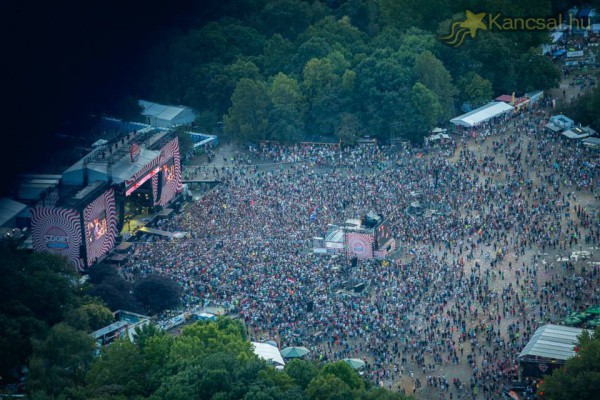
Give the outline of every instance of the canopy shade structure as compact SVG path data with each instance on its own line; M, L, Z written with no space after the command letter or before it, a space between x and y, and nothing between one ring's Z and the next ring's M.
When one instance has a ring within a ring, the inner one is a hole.
M343 361L350 365L353 369L358 370L366 367L366 363L363 360L355 358L347 358L343 359Z
M456 125L467 127L472 127L498 116L514 110L514 107L504 102L490 102L490 103L471 111L458 117L451 119L450 122Z
M310 352L307 348L301 346L297 347L293 346L294 347L288 347L281 350L281 355L285 358L300 358L304 356Z
M575 328L557 325L549 324L538 328L528 343L518 356L519 360L528 357L541 357L563 361L575 355L575 347L578 342L578 337L583 333L584 329Z

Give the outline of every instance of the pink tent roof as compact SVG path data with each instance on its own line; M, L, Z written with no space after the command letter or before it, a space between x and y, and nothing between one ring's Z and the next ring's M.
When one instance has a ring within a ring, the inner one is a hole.
M499 96L494 100L498 101L502 101L507 103L511 103L512 101L512 96L510 95L503 95Z

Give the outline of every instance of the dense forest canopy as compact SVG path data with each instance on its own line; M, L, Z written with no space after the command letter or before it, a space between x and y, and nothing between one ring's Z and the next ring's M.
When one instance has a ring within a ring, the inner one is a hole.
M556 86L559 76L549 61L540 54L538 45L549 39L546 32L517 32L479 31L476 38L468 37L458 49L441 43L438 38L447 35L453 22L464 20L466 10L517 16L553 17L575 5L598 6L599 1L561 0L510 1L438 0L419 2L412 0L238 0L209 1L173 0L167 8L162 1L109 1L94 4L67 2L40 3L32 13L27 3L9 1L5 10L1 39L7 57L9 102L7 132L11 132L11 152L0 159L5 173L0 176L0 190L7 191L16 172L28 171L40 172L38 166L56 163L55 152L74 145L61 142L54 133L66 133L85 142L87 116L106 114L130 119L138 112L134 100L141 98L165 103L193 106L199 113L198 128L207 132L224 130L239 140L263 138L293 140L336 134L343 142L351 143L357 135L368 134L386 138L393 134L420 138L429 126L447 121L447 115L456 115L464 102L479 106L493 96Z
M548 17L566 5L544 0L514 2L492 1L459 1L439 0L422 3L409 0L302 1L298 0L256 0L241 2L208 23L166 33L144 60L147 67L139 82L140 96L171 104L186 104L199 110L198 126L209 133L222 120L225 133L241 141L262 139L292 141L335 135L349 144L359 135L367 134L384 139L396 134L417 138L437 124L442 124L457 113L462 102L480 106L495 95L556 87L560 76L549 60L540 53L539 45L548 40L547 32L502 32L482 31L478 37L456 48L445 45L436 38L447 33L452 22L464 20L465 10L500 12L504 15Z

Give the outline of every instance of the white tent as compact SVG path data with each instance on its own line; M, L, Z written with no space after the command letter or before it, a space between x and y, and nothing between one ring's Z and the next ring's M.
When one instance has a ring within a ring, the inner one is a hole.
M459 125L467 127L472 127L495 117L506 113L515 109L514 107L504 102L490 102L490 103L471 111L458 117L451 119L450 122L456 125Z
M284 367L285 363L282 357L278 348L266 343L255 342L251 342L254 348L254 352L258 357L263 359L267 361L267 362L276 366L280 366Z
M448 134L444 133L438 133L440 134L435 134L428 137L427 136L425 140L429 142L435 142L441 140L451 140L451 138Z

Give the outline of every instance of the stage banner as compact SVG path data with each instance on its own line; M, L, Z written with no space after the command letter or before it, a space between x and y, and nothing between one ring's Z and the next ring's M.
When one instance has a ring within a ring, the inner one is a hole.
M46 252L63 256L67 258L70 263L80 271L83 271L85 267L80 255L80 249L82 240L80 219L80 215L76 210L52 207L36 207L31 209L31 218L33 249L38 252Z
M346 233L346 237L347 251L349 256L355 256L359 259L369 259L373 258L373 246L374 238L372 234L350 232Z
M87 265L88 267L100 257L105 254L113 248L117 234L117 216L115 202L114 190L111 188L105 192L85 208L83 212L85 229L87 258Z
M178 139L177 138L167 143L161 150L161 157L162 180L160 183L161 186L160 197L157 204L164 206L175 197L177 193L182 191L181 173L180 164L180 157L179 152Z

